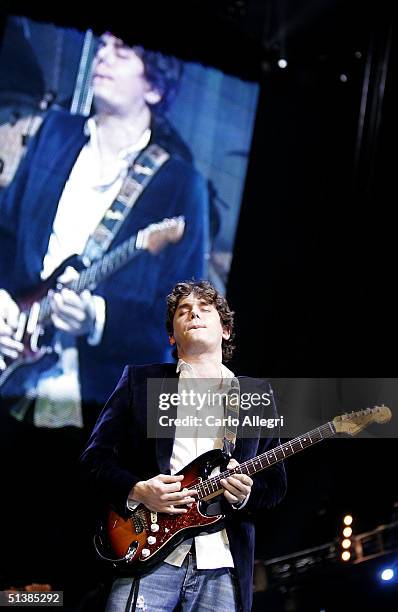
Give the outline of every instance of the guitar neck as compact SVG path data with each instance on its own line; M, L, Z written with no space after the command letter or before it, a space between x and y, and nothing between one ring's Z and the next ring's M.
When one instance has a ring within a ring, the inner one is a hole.
M136 242L137 236L134 235L110 252L106 254L100 259L91 264L87 269L83 270L76 281L72 281L70 288L79 293L86 289L93 290L99 283L122 267L130 260L138 254L140 250L136 248Z
M68 285L75 292L80 293L86 289L93 291L100 282L111 275L140 253L142 249L137 249L136 246L137 235L133 235L109 253L107 253L101 258L93 263L79 274L79 277ZM43 321L51 315L50 299L48 294L40 301L40 320Z
M250 476L262 471L307 448L325 439L332 437L336 435L336 429L331 421L323 425L294 439L238 465L238 467L225 471L198 484L194 487L198 492L198 498L200 499L213 497L223 492L224 489L220 483L220 480L236 473L243 473Z

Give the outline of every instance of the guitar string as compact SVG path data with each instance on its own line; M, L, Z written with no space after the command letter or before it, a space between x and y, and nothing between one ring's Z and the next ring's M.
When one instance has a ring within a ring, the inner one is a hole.
M199 490L199 499L222 489L224 488L219 486L220 480L235 473L241 473L252 474L265 469L302 450L329 437L336 435L336 431L332 421L329 422L294 439L247 461L234 468L225 471L198 484L187 488ZM370 414L378 407L374 407L351 413L357 417L362 417ZM262 464L263 459L266 459L268 463L264 467ZM349 418L351 414L347 414L342 417ZM259 462L260 468L255 467ZM278 458L277 453L282 453ZM284 451L288 452L287 456ZM297 448L293 448L296 444ZM309 439L309 444L306 440ZM206 487L209 489L207 492Z
M285 458L294 454L299 451L336 434L336 433L331 421L292 440L249 460L230 470L227 470L196 485L187 488L191 490L195 489L199 491L199 499L224 488L220 484L220 480L232 474L239 473L253 474L279 462ZM262 465L263 460L267 460L267 465ZM303 445L302 442L306 442L309 438L310 442ZM284 454L284 450L289 451L288 455ZM261 466L259 469L255 466L259 464ZM282 453L278 458L277 453ZM297 448L292 447L299 444ZM209 489L207 492L206 487Z

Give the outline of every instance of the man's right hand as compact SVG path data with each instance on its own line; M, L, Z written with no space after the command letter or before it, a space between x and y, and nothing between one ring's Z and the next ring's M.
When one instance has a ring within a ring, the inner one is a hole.
M181 482L185 476L181 475L170 475L160 474L150 479L139 482L134 486L129 495L129 500L142 503L150 510L154 512L162 512L172 514L179 514L186 513L188 509L176 507L177 506L186 505L192 503L197 500L192 496L196 494L196 490L191 490L183 489L181 492Z
M1 289L0 292L0 369L4 369L6 365L3 357L5 356L12 359L16 359L23 350L23 344L17 341L12 338L18 326L19 313L20 313L19 309L17 305L6 291Z

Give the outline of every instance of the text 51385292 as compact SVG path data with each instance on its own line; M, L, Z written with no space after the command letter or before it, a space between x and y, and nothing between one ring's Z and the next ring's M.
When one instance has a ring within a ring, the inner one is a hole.
M0 607L13 607L36 606L54 606L63 607L63 591L19 591L9 590L7 591L0 591Z

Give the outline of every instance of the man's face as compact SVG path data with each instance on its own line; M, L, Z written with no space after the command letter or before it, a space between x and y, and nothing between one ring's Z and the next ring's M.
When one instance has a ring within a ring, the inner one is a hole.
M219 314L214 305L208 303L201 298L192 293L190 295L181 299L178 305L173 318L173 336L176 342L178 350L180 354L199 354L203 352L221 351L222 339L228 339L230 335L229 331L223 328Z
M109 33L101 35L99 47L94 60L92 83L97 110L109 111L122 114L148 102L153 103L159 100L150 99L157 95L151 88L145 77L144 63L131 46L125 45L123 41Z

